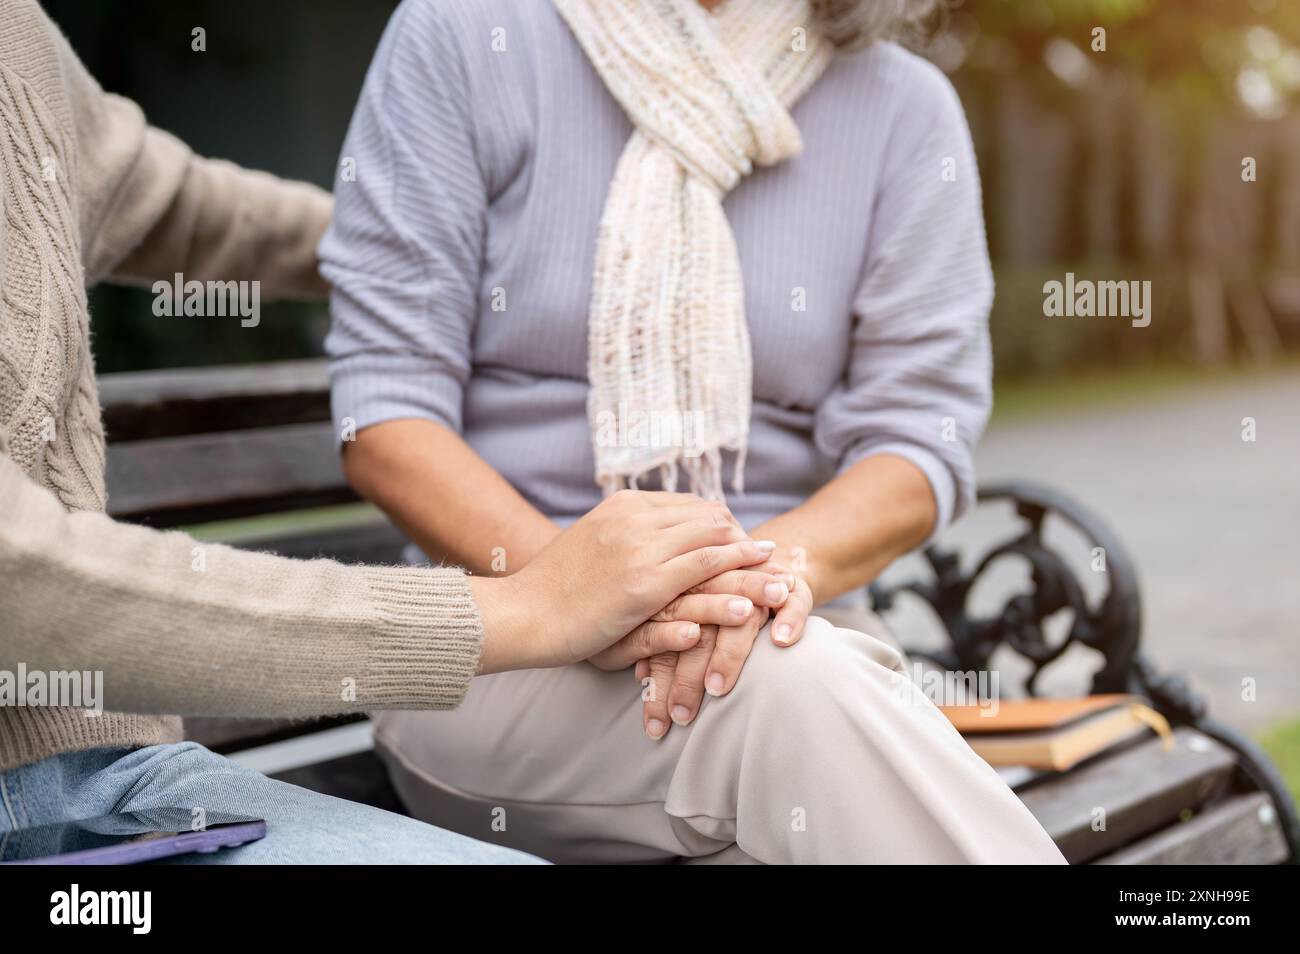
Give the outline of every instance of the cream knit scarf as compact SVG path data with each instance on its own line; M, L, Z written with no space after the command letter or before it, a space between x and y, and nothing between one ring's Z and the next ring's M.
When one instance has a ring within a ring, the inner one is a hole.
M787 109L817 80L832 56L831 44L820 34L808 0L729 0L711 14L695 0L554 0L557 7L607 87L636 127L620 158L604 206L597 245L589 320L589 413L599 483L607 494L657 470L666 489L676 489L679 468L687 473L691 492L722 500L722 450L736 452L733 488L741 491L752 396L751 356L738 251L721 203L725 195L757 164L770 165L797 154L803 143Z

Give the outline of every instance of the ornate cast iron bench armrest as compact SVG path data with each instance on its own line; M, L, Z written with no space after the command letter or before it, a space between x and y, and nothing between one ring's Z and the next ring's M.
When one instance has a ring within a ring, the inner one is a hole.
M1092 678L1089 693L1129 693L1146 697L1173 726L1189 726L1234 751L1238 769L1250 785L1268 794L1295 864L1300 858L1300 827L1293 802L1277 770L1251 738L1209 717L1205 702L1180 675L1162 675L1140 651L1141 605L1137 574L1133 560L1110 528L1090 510L1062 493L1037 484L1019 481L982 486L977 497L981 506L1008 502L1024 524L1021 530L964 565L959 551L939 543L924 550L932 579L914 580L893 587L871 586L875 608L886 613L901 593L915 594L932 609L946 630L948 645L938 650L907 647L910 654L954 672L981 672L991 669L993 653L1004 646L1023 658L1031 668L1023 686L1027 695L1036 695L1042 672L1078 645L1101 655L1101 665ZM1104 596L1090 599L1082 578L1063 554L1044 539L1045 525L1052 516L1063 521L1085 540L1092 567L1101 567L1107 581ZM1018 560L1028 565L1028 586L1015 588L994 615L973 615L970 609L972 591L1001 563ZM1049 639L1045 623L1065 610L1073 617L1063 638Z

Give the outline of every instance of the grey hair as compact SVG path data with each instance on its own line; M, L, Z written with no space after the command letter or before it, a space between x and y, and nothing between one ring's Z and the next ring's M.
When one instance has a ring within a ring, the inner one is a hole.
M918 38L943 5L942 0L812 0L812 5L828 38L837 46L843 48L858 48L879 40L912 40Z

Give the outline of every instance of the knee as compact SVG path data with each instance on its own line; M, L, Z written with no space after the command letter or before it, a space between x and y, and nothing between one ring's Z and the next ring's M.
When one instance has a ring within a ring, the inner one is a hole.
M765 696L765 703L788 698L792 705L805 706L811 698L828 698L849 684L859 692L865 683L886 690L902 679L903 659L897 650L883 640L866 633L834 626L821 617L812 616L800 641L791 647L778 647L772 643L767 627L763 630L736 688L749 681L756 695Z

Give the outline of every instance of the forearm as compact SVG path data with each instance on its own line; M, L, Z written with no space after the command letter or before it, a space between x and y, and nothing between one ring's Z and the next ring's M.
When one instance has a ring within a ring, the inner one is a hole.
M324 190L306 183L289 181L223 161L198 157L176 139L156 129L146 130L140 158L122 187L134 193L139 225L149 227L127 257L113 266L110 277L115 281L146 284L159 280L171 281L180 272L186 281L233 280L258 282L262 298L325 299L329 289L318 270L316 248L330 220L332 200ZM150 209L156 209L154 221L149 221Z
M455 563L477 574L503 575L518 571L559 534L561 528L530 504L459 436L445 426L429 420L407 419L390 421L362 429L355 440L345 445L344 469L354 489L377 505L423 550L433 558Z
M754 537L776 540L779 548L773 559L798 568L811 588L815 602L820 603L872 582L892 561L924 542L933 530L938 510L929 482L920 468L902 457L884 454L864 458L821 488L803 504L753 530Z
M0 625L0 669L23 663L36 670L103 670L106 705L110 710L189 715L274 716L301 717L390 708L448 708L458 704L478 665L483 636L481 617L464 576L456 569L352 567L326 560L297 561L200 542L183 534L116 523L101 513L67 513L52 494L29 479L12 461L0 454Z

